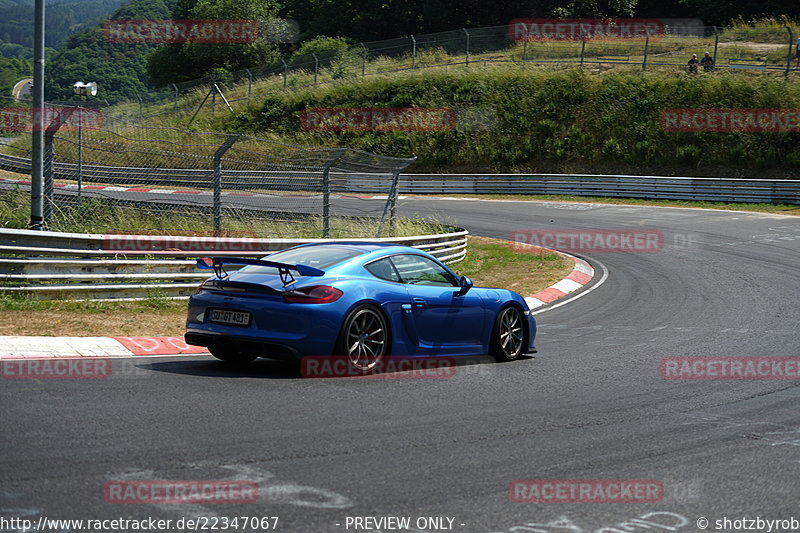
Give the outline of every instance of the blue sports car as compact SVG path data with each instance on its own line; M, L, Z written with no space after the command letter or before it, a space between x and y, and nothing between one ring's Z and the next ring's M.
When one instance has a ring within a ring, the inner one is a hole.
M535 352L534 342L536 323L524 299L510 290L474 287L469 277L459 277L434 257L417 249L393 244L362 242L337 242L301 245L258 259L218 257L198 259L198 267L214 269L216 275L203 283L189 300L186 339L188 344L208 347L215 357L230 362L248 362L258 357L301 359L306 356L335 355L346 356L353 368L366 371L388 356L450 356L491 354L499 361L513 361L525 353ZM245 265L238 270L227 273L224 265Z

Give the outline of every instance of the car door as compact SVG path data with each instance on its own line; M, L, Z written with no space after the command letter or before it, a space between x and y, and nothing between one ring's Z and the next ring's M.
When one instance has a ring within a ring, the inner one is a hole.
M486 317L481 297L475 292L468 292L460 296L458 280L447 269L437 262L423 256L414 254L400 254L391 256L391 260L408 292L411 302L410 313L417 339L417 344L421 349L435 355L458 354L476 354L480 349L485 327Z

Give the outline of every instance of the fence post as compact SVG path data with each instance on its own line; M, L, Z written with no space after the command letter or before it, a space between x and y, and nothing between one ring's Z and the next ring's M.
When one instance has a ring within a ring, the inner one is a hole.
M462 28L462 31L465 33L466 37L466 43L465 64L467 70L469 67L470 44L470 37L469 33L467 29Z
M42 216L44 229L52 229L52 211L54 184L54 161L55 157L54 142L55 135L63 123L70 118L73 113L75 108L63 108L55 113L55 117L52 121L46 128L44 132L43 183L43 205Z
M221 160L223 156L242 135L238 133L228 135L225 141L215 152L213 158L213 208L214 230L218 232L222 230L222 203L221 199L222 189L222 173Z
M410 37L412 41L412 70L414 70L416 66L416 60L417 44L414 35L411 35Z
M174 84L171 84L174 89L174 109L177 110L178 105L179 91L177 85L173 83Z
M390 225L394 229L396 225L396 219L397 197L399 177L401 170L397 169L397 170L392 171L392 179L389 192L378 227L375 237L381 238L384 225L387 215L387 210L389 215Z
M319 62L316 53L312 53L315 62L314 77L314 88L318 87L317 86L318 70Z
M282 57L281 59L284 69L283 83L283 87L285 90L287 85L288 71L288 66L286 62Z
M362 48L362 79L366 78L365 77L365 72L366 60L368 52L367 48L366 47L363 42L360 44Z
M789 44L787 56L787 61L786 68L784 76L787 81L791 69L792 51L794 44L794 35L792 30L789 26L785 26L789 34ZM797 51L799 55L798 59L800 62L800 50Z
M392 176L392 182L390 194L390 201L389 220L391 229L395 230L396 226L397 206L399 187L399 182L400 170L396 170Z
M530 32L530 27L526 32L523 44L523 51L522 60L524 64L527 60L527 48Z
M79 207L81 203L82 189L83 159L82 132L82 122L83 118L79 115L78 132L78 153L77 170L78 174L77 179L77 198Z
M140 120L143 120L143 101L140 95L137 92L136 96L139 104L139 116Z
M249 69L245 69L248 76L248 97L247 95L248 103L248 107L250 106L251 102L252 82L253 80L251 71Z
M582 30L582 36L581 34L582 40L581 48L580 61L580 65L582 66L584 65L585 55L586 38Z
M713 57L714 65L716 68L717 62L717 54L719 42L719 34L718 29L715 25L714 27L715 37L714 52Z
M642 66L642 72L646 71L647 66L648 52L649 48L650 32L648 27L646 30L646 38L644 50L644 56Z
M322 180L323 190L323 238L329 238L330 234L330 194L331 190L329 172L332 165L346 152L347 148L334 149L333 155L327 160L323 166Z

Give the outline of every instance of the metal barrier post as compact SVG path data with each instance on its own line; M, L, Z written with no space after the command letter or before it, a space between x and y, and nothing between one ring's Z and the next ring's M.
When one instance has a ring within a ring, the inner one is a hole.
M415 70L416 66L416 60L417 44L414 35L411 35L410 38L412 41L412 70Z
M331 190L329 172L331 166L348 150L345 148L335 149L333 156L327 160L323 167L322 179L323 191L323 238L329 238L330 234L330 194Z
M315 61L314 78L314 88L318 87L317 86L318 71L319 63L316 53L312 53L312 55Z
M791 68L792 53L792 49L794 45L794 35L792 30L789 26L785 26L789 34L789 44L787 56L787 62L785 71L784 76L787 81ZM800 54L800 50L798 50L798 54ZM800 57L797 59L800 60Z
M213 208L214 230L219 232L222 228L222 203L221 199L222 189L222 174L221 159L223 156L241 136L241 134L231 134L227 136L226 140L215 152L213 158L214 169L213 172Z
M173 83L174 84L171 84L174 89L174 94L175 92L174 99L174 109L177 110L178 105L179 91L177 85Z
M648 55L649 44L650 36L650 32L648 27L646 30L646 38L644 50L644 56L642 66L642 72L646 71Z
M284 70L283 83L283 87L285 90L287 85L288 71L288 66L285 60L282 58L281 60L283 64Z

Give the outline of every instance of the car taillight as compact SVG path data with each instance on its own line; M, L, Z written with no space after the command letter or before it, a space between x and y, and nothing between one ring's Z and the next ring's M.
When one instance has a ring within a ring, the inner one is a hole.
M301 288L291 291L283 293L283 298L288 303L321 304L334 302L340 298L344 293L340 290L330 286L320 285Z

